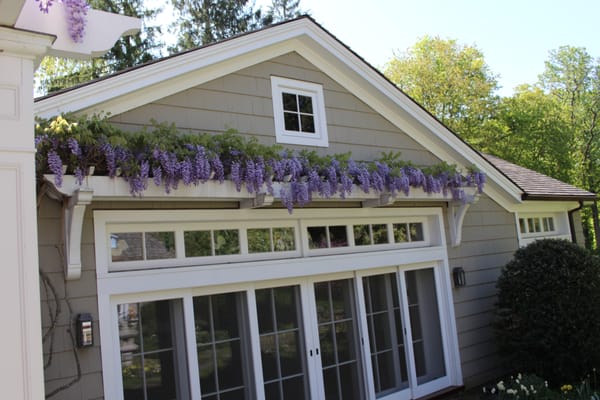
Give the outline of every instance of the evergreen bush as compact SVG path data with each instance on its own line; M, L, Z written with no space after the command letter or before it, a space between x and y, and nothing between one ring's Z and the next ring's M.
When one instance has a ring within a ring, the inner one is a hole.
M506 357L512 370L533 373L546 378L555 386L567 382L577 382L600 365L600 264L597 257L577 245L564 240L546 239L536 241L516 252L513 259L506 265L497 283L498 292L497 315L494 325L501 355Z

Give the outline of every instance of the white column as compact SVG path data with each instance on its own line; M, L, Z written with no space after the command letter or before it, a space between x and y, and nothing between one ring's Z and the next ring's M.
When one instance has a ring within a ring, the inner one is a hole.
M35 59L43 54L52 43L53 37L4 27L0 27L0 313L2 320L0 331L0 382L1 397L7 399L44 399L43 363L38 264L36 204L33 121L33 76Z

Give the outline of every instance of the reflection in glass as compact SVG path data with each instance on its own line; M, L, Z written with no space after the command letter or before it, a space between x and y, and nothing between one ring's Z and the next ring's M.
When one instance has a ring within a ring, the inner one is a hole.
M321 358L323 369L323 377L326 399L362 399L363 395L360 369L358 337L356 327L353 286L351 279L326 282L319 282L314 285L317 306L319 335L321 351Z
M389 274L372 276L363 278L364 293L372 366L373 379L376 393L378 397L401 390L408 387L408 379L404 347L404 342L396 275L394 272Z
M203 257L212 255L212 248L211 231L185 231L184 235L185 257Z
M335 247L343 247L348 246L347 232L345 224L338 226L330 226L329 229L330 243L330 247L334 248Z
M291 227L282 227L278 228L272 228L273 241L273 245L274 251L295 251L295 238L294 234L295 230Z
M409 224L410 234L410 241L413 242L418 241L422 241L424 240L422 223L411 223Z
M371 239L370 234L369 225L365 224L363 225L354 225L353 228L354 238L354 242L355 246L370 245L371 243Z
M175 258L175 236L174 232L144 232L146 252L146 259L150 260L159 259L166 259Z
M265 399L308 399L309 394L306 373L301 326L301 317L298 285L256 290L257 312L259 316L259 330L265 394Z
M418 384L423 384L446 375L443 344L442 338L434 272L432 268L423 269L405 272L406 287L411 325L412 342L415 359L415 364Z
M373 224L372 227L373 239L373 243L376 244L386 244L389 242L388 238L387 225L385 224Z
M307 227L309 245L309 249L313 249L328 248L327 229L325 226L313 226L313 227Z
M269 228L260 228L258 229L248 229L247 231L248 249L249 253L258 253L271 252L271 236Z
M394 238L395 243L401 243L408 242L408 231L407 224L403 223L398 223L400 224L393 224L393 228Z
M111 252L112 262L143 260L143 234L139 231L134 233L111 233Z
M117 307L119 318L119 332L124 399L174 399L184 395L179 391L186 390L177 383L185 379L185 372L177 367L185 364L185 360L177 362L177 342L174 330L183 328L174 324L174 310L181 312L181 302L177 299L151 302L120 304Z
M214 239L214 243L215 255L223 255L240 254L239 233L237 229L232 229L230 230L217 230L213 231Z
M193 301L194 311L200 386L203 400L228 398L243 399L249 398L248 380L250 364L249 365L247 344L244 340L241 332L245 329L246 323L243 318L245 314L243 310L243 299L241 293L228 293L224 294L194 297Z

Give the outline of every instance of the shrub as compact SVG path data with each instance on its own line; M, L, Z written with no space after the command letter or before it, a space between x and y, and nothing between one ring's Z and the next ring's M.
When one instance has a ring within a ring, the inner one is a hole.
M498 290L497 316L494 326L501 354L507 357L510 368L546 377L552 384L557 385L570 381L576 382L600 363L600 264L597 258L586 250L566 240L538 240L516 252L513 259L506 265L497 283Z

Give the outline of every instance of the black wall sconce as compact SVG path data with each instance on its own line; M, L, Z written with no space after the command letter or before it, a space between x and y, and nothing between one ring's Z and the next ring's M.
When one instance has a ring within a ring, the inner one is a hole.
M93 346L93 320L91 314L87 313L83 313L78 315L76 322L76 328L77 346L81 348L85 347L89 347Z
M454 267L452 271L454 286L456 288L460 287L464 287L466 284L465 270L461 267Z

